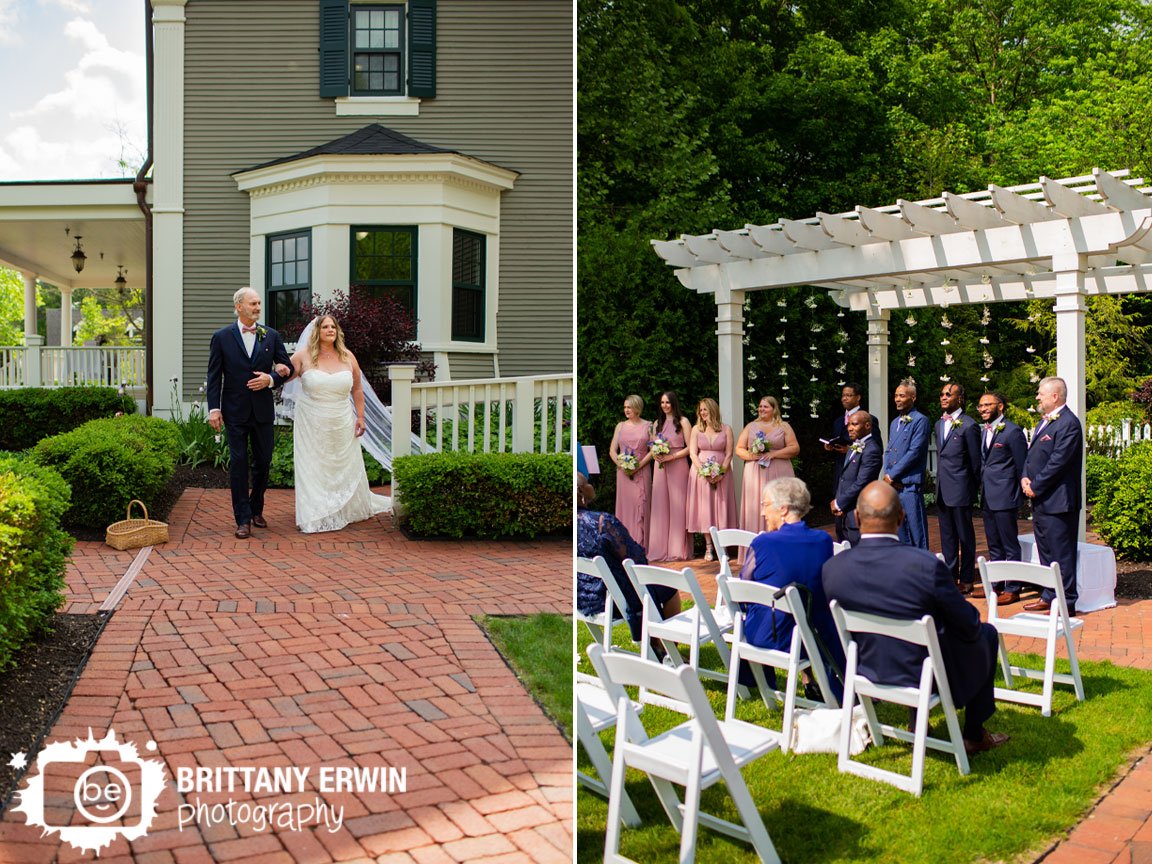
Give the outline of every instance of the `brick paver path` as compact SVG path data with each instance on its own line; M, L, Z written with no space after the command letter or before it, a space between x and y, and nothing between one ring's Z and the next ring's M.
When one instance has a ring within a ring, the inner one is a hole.
M187 864L244 859L245 864L315 864L332 861L423 862L497 861L566 862L572 859L572 747L532 700L474 622L471 615L571 611L571 544L565 540L515 543L408 541L382 516L331 534L303 536L294 529L292 492L270 490L266 513L272 527L246 542L232 538L229 491L187 489L170 516L171 542L155 548L109 622L49 741L62 741L109 729L140 744L153 739L172 779L180 767L257 766L310 768L307 792L181 793L169 782L151 831L137 841L116 840L98 860L142 864ZM178 824L179 806L228 800L262 804L323 802L344 812L338 831L315 823L300 831L256 830L253 824ZM132 563L136 552L118 552L98 543L78 543L69 570L68 612L94 612ZM0 864L72 861L84 857L54 835L44 836L10 808L0 823ZM406 791L317 793L318 774L325 765L406 768Z

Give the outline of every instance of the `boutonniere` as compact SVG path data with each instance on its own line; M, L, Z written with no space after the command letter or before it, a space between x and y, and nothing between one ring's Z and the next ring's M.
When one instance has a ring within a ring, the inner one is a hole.
M899 419L900 424L905 425L910 424L912 420L911 416L906 414L907 415L902 415Z
M998 433L1004 431L1005 427L1005 423L1001 422L996 424L993 429L994 433Z
M1046 419L1050 422L1054 421L1059 419L1060 415L1060 411L1057 411L1048 415Z
M262 325L257 325L256 331L256 335L259 340L263 340L267 334L267 329Z
M858 441L853 443L850 447L850 449L854 454L858 454L862 453L865 448L865 445L863 441Z
M954 430L963 427L963 421L959 418L954 418L949 421L950 427Z

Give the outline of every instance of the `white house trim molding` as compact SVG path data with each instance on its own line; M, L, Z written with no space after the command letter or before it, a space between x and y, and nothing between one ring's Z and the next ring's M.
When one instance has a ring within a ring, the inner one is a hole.
M183 377L184 324L183 320L184 146L184 90L185 0L152 0L155 61L153 106L154 140L153 203L153 321L163 322L164 339L153 338L153 412L159 416L169 416L172 410L170 389L163 384L173 377Z
M394 96L396 97L335 97L336 116L342 116L410 117L418 116L421 99L413 97Z

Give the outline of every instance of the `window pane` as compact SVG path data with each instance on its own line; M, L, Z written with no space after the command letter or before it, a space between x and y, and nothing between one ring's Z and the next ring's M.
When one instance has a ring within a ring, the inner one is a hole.
M370 10L357 10L355 14L355 25L357 29L366 28L370 25Z
M389 72L398 72L399 68L399 56L394 54L383 55L383 70Z
M412 249L412 234L407 231L397 231L391 233L394 239L393 254L397 255L410 256Z
M310 242L308 237L296 237L297 257L301 259L308 259Z
M364 30L356 29L355 34L354 47L357 49L362 49L370 47L369 42L369 32Z
M283 256L284 260L289 261L295 259L296 255L295 248L295 238L287 238L283 241L284 247L284 252Z
M369 59L369 71L374 72L378 72L384 70L384 59L383 55L372 55Z
M383 82L384 78L383 73L378 73L374 72L369 74L369 89L373 91L380 91L384 89Z
M385 91L394 91L399 89L399 76L395 73L386 73L383 77L383 85L382 89Z
M306 259L300 261L297 265L297 279L300 284L306 284L309 280L309 263Z
M384 28L385 16L384 10L370 10L371 22L370 26L374 29L380 29Z
M380 47L391 49L395 49L399 48L399 34L398 30L389 30L384 32L384 39L383 43Z
M296 283L296 266L294 262L284 264L284 285L291 285Z
M272 265L271 270L271 286L276 287L283 285L283 265L278 263Z
M282 261L283 245L283 241L279 240L273 240L271 243L271 260L274 264Z
M361 72L358 71L355 75L354 86L357 91L365 91L369 89L369 77L367 73Z
M400 21L399 10L392 9L384 11L385 19L385 27L391 30L395 30L398 29Z
M375 49L381 49L385 47L385 36L384 31L376 30L372 30L370 36L370 42L368 47Z

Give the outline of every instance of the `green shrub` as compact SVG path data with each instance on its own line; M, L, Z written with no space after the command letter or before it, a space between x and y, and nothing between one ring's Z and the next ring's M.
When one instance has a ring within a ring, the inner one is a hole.
M1086 499L1089 504L1096 504L1105 488L1115 483L1120 471L1119 463L1114 459L1102 455L1088 454L1086 458Z
M1124 420L1129 420L1134 424L1143 423L1144 411L1143 406L1128 400L1104 403L1093 408L1088 411L1085 420L1086 426L1094 426L1119 427Z
M293 432L291 427L277 427L269 480L271 487L294 488L294 449ZM375 459L361 448L361 454L364 462L366 475L370 485L376 486L390 482L390 473Z
M41 439L69 431L93 419L113 417L118 411L128 415L136 411L136 403L131 397L119 394L114 387L63 387L59 388L28 388L0 391L0 450L22 451L32 447Z
M0 454L0 670L10 665L14 653L32 636L47 625L52 615L64 602L65 572L73 541L58 525L69 504L69 488L58 472L10 454Z
M526 536L530 537L570 528L572 521L572 460L568 454L493 454L435 453L397 458L393 466L394 481L400 497L400 520L407 530L417 535L459 537L467 535L485 538Z
M1093 513L1093 521L1102 538L1112 547L1118 556L1142 560L1152 559L1152 443L1143 442L1130 448L1116 463L1116 475L1113 482L1102 486Z
M194 468L207 461L217 468L227 468L230 460L230 453L226 434L215 430L208 424L206 404L203 400L192 403L187 419L183 415L182 399L177 378L173 378L171 393L173 407L173 415L171 421L178 433L179 463L189 465ZM203 392L205 388L201 386L199 391Z
M154 417L127 416L91 421L72 431L42 440L32 451L33 458L41 464L56 468L72 488L72 502L63 519L64 524L73 527L100 529L125 517L126 508L133 498L139 498L152 510L156 495L172 477L180 450L178 429L168 421Z

